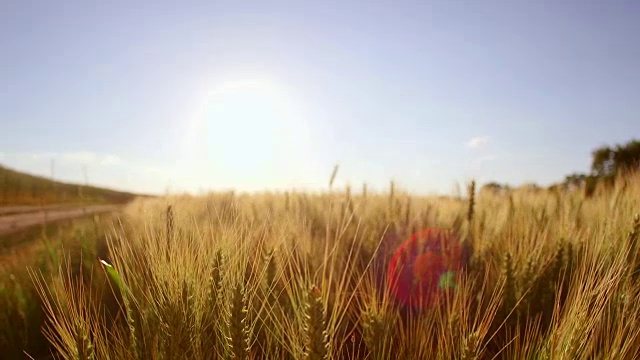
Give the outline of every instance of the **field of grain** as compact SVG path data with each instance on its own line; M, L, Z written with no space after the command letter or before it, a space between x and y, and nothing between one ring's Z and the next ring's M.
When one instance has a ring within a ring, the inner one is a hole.
M41 331L46 319L41 299L31 276L30 271L48 275L56 273L63 262L75 270L91 267L97 258L106 253L104 245L104 232L111 222L111 214L103 214L92 217L79 219L66 223L55 223L36 227L16 233L0 235L0 325L0 359L17 359L28 358L26 354L36 359L45 359L53 350ZM77 279L77 271L72 276Z
M51 180L40 176L36 176L17 171L0 165L0 206L33 205L41 206L46 205L77 204L119 204L128 202L136 196L131 193L123 192L100 188L93 186L65 183Z
M67 359L391 359L633 359L640 356L640 341L637 330L640 320L640 286L638 282L638 249L640 197L640 175L618 176L613 186L601 186L588 198L582 189L565 190L515 189L501 192L477 191L470 185L468 196L460 198L417 198L392 187L385 194L367 193L366 189L334 189L323 194L294 193L249 195L229 193L198 197L186 196L135 200L118 218L104 225L106 233L105 249L88 254L78 266L77 257L62 257L54 269L29 272L44 306L43 333L55 354ZM411 232L428 227L451 229L473 249L466 271L456 274L454 295L440 305L420 310L402 307L391 295L385 274L392 253Z

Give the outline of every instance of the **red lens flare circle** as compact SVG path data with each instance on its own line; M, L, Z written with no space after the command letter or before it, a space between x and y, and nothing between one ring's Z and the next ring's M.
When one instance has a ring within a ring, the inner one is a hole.
M456 287L455 280L457 275L464 270L468 253L458 237L452 231L436 228L429 228L414 234L400 245L394 254L388 269L387 278L392 293L396 300L403 305L418 308L433 307L452 294Z

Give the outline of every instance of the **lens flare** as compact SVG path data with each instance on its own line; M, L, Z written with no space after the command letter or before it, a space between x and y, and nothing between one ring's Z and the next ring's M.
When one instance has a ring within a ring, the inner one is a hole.
M397 301L402 305L417 308L424 308L437 305L453 293L456 287L456 277L464 271L468 256L468 250L454 233L448 230L433 228L429 228L414 234L399 246L393 256L388 269L387 278L392 293Z

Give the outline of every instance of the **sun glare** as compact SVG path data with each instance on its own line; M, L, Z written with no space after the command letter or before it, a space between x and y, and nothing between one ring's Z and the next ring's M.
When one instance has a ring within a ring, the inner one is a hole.
M264 188L282 188L299 185L301 178L308 171L304 168L312 154L310 147L310 132L304 117L302 104L293 97L290 91L273 82L264 80L244 80L220 84L208 93L195 118L189 159L193 177L199 181L199 187L210 188L231 187L242 190L260 190Z

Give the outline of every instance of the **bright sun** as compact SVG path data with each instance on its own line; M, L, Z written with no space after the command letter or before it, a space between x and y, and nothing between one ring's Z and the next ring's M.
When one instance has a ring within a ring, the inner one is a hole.
M296 185L307 171L305 167L309 162L312 152L310 148L310 131L304 118L301 103L295 100L290 91L270 81L262 80L246 80L221 84L208 93L205 100L194 121L194 130L190 140L191 153L190 160L193 175L204 188L232 187L243 190L258 190L268 187L282 188Z

